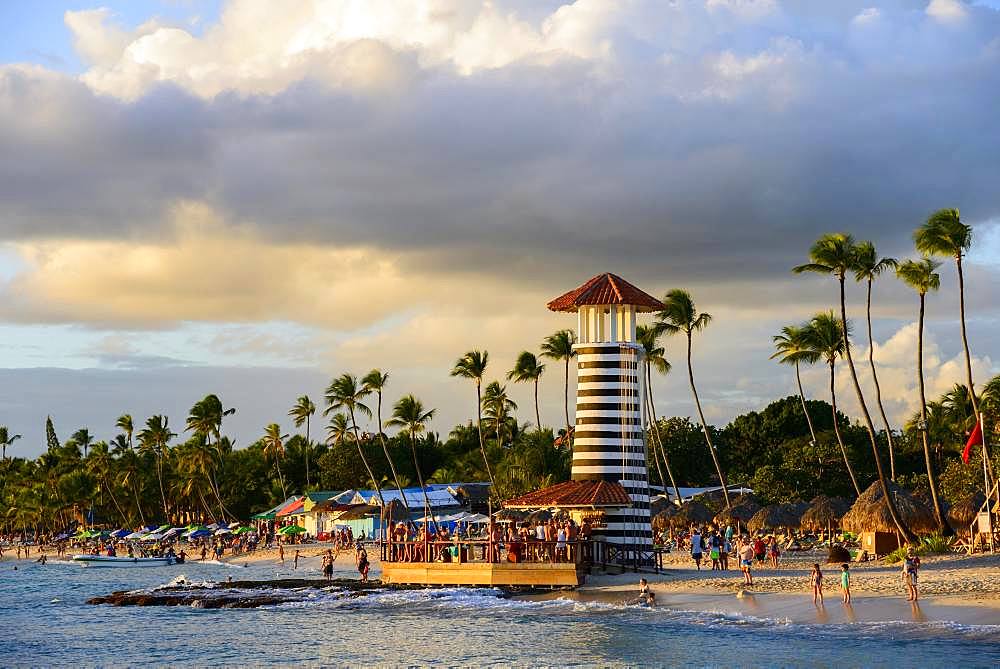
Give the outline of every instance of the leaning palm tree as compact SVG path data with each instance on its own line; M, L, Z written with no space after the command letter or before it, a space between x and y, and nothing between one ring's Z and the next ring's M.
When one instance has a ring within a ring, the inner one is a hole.
M919 299L917 368L920 409L920 420L918 427L921 434L930 491L936 519L942 534L951 534L951 529L947 522L939 499L929 441L927 405L923 367L923 336L926 294L930 291L937 291L940 286L940 277L935 270L941 264L925 256L920 261L906 260L897 267L897 276L909 286L918 292Z
M529 382L533 383L534 389L534 401L536 417L536 426L539 431L542 429L540 418L538 394L539 380L545 369L545 365L539 363L537 357L532 353L528 351L523 351L519 355L512 370L508 372L507 379L512 380L516 383L524 383Z
M937 210L913 235L917 251L927 256L951 257L955 259L958 278L960 305L960 324L966 370L966 380L975 420L979 420L979 405L974 386L971 363L971 356L966 327L964 289L963 256L972 246L972 228L961 221L959 209L946 209ZM991 469L989 458L985 458L987 468ZM985 439L983 447L985 453Z
M118 418L115 425L116 428L120 429L125 436L128 444L128 448L132 448L133 443L134 425L132 416L126 412Z
M834 432L843 456L846 468L857 496L860 497L861 493L855 474L851 465L839 426L837 411L835 384L835 370L837 359L844 356L845 340L843 327L839 319L831 311L816 314L801 334L802 344L805 348L814 352L816 356L826 361L830 371L830 392Z
M654 367L662 374L668 374L672 367L671 363L665 359L665 348L658 345L658 339L660 335L656 327L644 325L636 325L636 341L643 349L644 370L646 394L644 399L651 418L653 438L653 458L661 482L665 490L667 482L660 464L661 458L678 503L681 498L680 492L671 469L668 456L660 432L653 398L652 383L652 371ZM657 459L657 449L660 457Z
M435 409L425 409L419 400L411 394L403 397L394 404L392 416L387 425L399 427L408 434L415 471L424 500L425 508L425 516L431 515L431 508L422 473L416 447L416 440L419 434L425 430L427 423L434 417ZM438 525L433 520L436 530Z
M0 448L2 448L2 459L6 461L6 449L12 446L14 442L22 438L20 434L11 435L7 427L0 425Z
M506 391L506 386L501 386L496 380L487 386L482 399L482 409L488 425L493 426L496 436L498 448L503 448L503 440L502 433L503 429L511 420L518 405L509 397Z
M820 360L821 354L811 347L808 340L809 335L808 324L801 326L787 326L783 327L780 334L772 337L776 351L769 359L779 359L780 363L793 365L802 408L807 422L813 444L818 444L813 423L807 407L800 375L800 363L813 364Z
M848 272L854 269L856 254L856 246L852 236L841 233L826 234L814 243L810 250L810 263L794 267L792 271L796 274L810 272L833 276L839 283L840 312L845 354L856 395L867 429L881 489L891 518L905 540L910 544L916 540L915 536L904 523L893 498L889 493L885 475L878 449L875 428L861 389L851 351L846 310L845 280Z
M152 454L155 462L165 520L169 520L169 509L166 499L163 477L163 461L168 454L169 442L177 435L169 429L169 419L162 415L155 415L147 419L145 429L140 432L138 436L140 451Z
M724 496L726 508L731 506L726 482L706 422L694 380L692 362L692 342L694 333L704 330L711 323L712 317L709 313L698 313L690 293L680 289L675 289L668 292L663 301L664 309L658 313L656 326L658 330L669 335L685 333L687 345L687 364L690 388L695 402L706 443L716 470Z
M306 394L298 398L295 404L288 412L288 416L293 418L294 424L297 428L305 424L306 429L304 455L306 484L307 488L311 483L310 478L309 455L311 447L310 435L311 417L315 414L316 406Z
M70 442L77 447L83 448L83 458L86 459L88 454L89 448L94 444L94 439L88 428L81 428L72 434L68 442Z
M894 480L896 476L895 461L894 437L882 402L881 393L874 357L874 344L872 332L871 303L873 280L887 270L895 270L898 263L894 258L879 258L873 242L863 241L856 245L853 269L856 281L865 281L867 285L866 304L867 331L869 347L869 364L871 369L877 404L886 433L890 466L890 478Z
M287 499L287 492L279 462L285 455L284 440L288 438L288 434L282 435L280 426L275 423L271 423L265 429L264 435L260 439L263 446L263 454L265 458L271 457L273 459L275 468L278 474L283 496Z
M556 332L546 338L541 345L541 355L550 359L564 361L564 407L567 440L572 429L568 407L569 366L572 359L577 355L573 347L576 342L576 335L572 330L564 329Z
M389 378L389 374L373 368L361 381L370 392L376 393L377 399L377 409L376 413L378 426L378 437L384 454L389 465L392 476L397 489L402 490L402 484L393 460L389 452L383 429L381 412L383 393ZM410 509L403 493L400 497L406 511Z
M457 360L451 372L451 376L465 378L473 380L476 386L477 404L477 426L481 452L485 465L486 471L492 487L495 491L495 483L494 478L485 447L485 442L482 429L482 382L488 363L489 356L487 351L471 350Z
M221 433L221 428L224 417L235 414L235 408L225 409L219 397L214 394L209 394L194 404L190 410L187 418L185 430L204 440L208 448L214 448L217 452L206 474L206 480L212 493L216 500L222 518L225 519L227 510L222 500L221 490L218 481L217 471L222 468L225 455Z
M324 415L342 409L346 409L350 418L359 455L364 466L371 480L377 496L384 509L384 501L381 489L362 447L360 432L356 420L356 413L371 417L372 413L370 409L363 401L372 391L366 386L360 383L355 375L345 373L331 382L326 391L325 397L327 406Z

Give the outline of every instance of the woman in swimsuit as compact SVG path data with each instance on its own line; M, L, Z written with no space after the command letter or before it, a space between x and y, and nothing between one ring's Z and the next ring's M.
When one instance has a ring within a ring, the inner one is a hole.
M814 563L810 577L813 593L813 603L817 604L817 597L820 604L823 603L822 578L822 573L818 563Z

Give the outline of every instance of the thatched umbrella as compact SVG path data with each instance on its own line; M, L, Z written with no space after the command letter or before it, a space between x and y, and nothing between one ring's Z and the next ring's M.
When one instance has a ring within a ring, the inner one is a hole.
M837 527L845 513L849 510L851 505L849 501L843 498L836 497L832 498L822 494L815 497L801 516L801 527L811 530L820 530L825 529L829 532L833 527Z
M524 519L527 521L533 523L542 522L546 522L552 519L553 515L549 510L539 510L531 513Z
M714 523L720 527L728 525L735 525L739 529L740 525L746 525L756 512L760 510L760 506L754 500L750 500L745 503L733 506L720 512L714 516Z
M527 511L516 509L502 509L494 514L494 518L498 521L511 521L516 522L524 520L529 515Z
M671 504L652 517L652 526L655 531L661 531L672 525L674 517L679 513L679 508L675 505Z
M976 518L978 513L985 501L985 496L980 490L974 494L966 497L950 508L947 514L947 520L957 532L967 532Z
M671 524L676 527L683 527L695 524L700 524L712 522L713 515L712 511L702 503L695 500L693 500L679 507L677 512L671 520Z
M409 513L402 503L400 499L393 499L384 506L384 518L388 521L405 521L409 519Z
M890 515L883 497L880 483L876 480L857 500L843 517L841 522L842 528L852 533L871 532L897 533L897 528ZM912 494L888 480L886 484L893 497L901 520L915 534L931 534L939 529L933 513Z
M747 523L748 528L752 533L765 528L778 528L783 527L787 528L798 527L800 523L801 513L795 504L783 504L766 506L755 513Z
M657 496L650 501L650 515L655 517L657 515L661 512L670 508L676 508L676 505L665 496Z

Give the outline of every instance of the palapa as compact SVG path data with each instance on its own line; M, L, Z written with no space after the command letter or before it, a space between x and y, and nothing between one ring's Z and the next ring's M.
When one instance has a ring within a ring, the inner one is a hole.
M752 501L739 505L735 505L716 514L713 521L719 526L746 524L760 509L759 505Z
M515 509L502 509L494 514L494 518L499 521L512 521L516 522L524 520L529 515L527 511Z
M950 508L947 514L948 521L957 532L967 533L977 516L985 501L985 496L980 490L974 494L966 497Z
M679 512L679 508L675 505L671 504L666 508L653 516L652 521L652 526L654 530L659 532L671 526L672 526L673 519Z
M897 529L890 515L884 499L879 481L875 481L857 500L840 521L842 528L852 533L873 532L896 533ZM918 534L932 534L938 530L938 525L931 510L917 499L913 494L888 480L886 484L893 497L901 520L911 532Z
M695 499L680 506L677 512L671 520L671 524L675 527L682 527L707 523L711 522L713 517L712 511L704 504Z
M849 501L843 498L837 497L832 498L822 494L815 497L801 516L801 527L810 530L823 530L838 527L841 520L851 506Z
M748 528L752 533L767 528L794 528L799 526L801 515L797 504L769 505L757 511L747 523Z

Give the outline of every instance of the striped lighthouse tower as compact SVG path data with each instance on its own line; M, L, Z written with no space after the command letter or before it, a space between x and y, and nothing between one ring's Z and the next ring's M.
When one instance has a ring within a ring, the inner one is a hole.
M604 536L607 542L634 549L652 549L652 535L645 438L647 425L644 401L643 349L636 341L636 320L639 313L659 311L664 308L662 303L616 275L607 273L594 277L578 288L548 303L550 311L577 312L577 387L576 424L573 441L572 480L577 481L604 481L620 483L632 501L631 506L607 511L605 527L594 532Z

